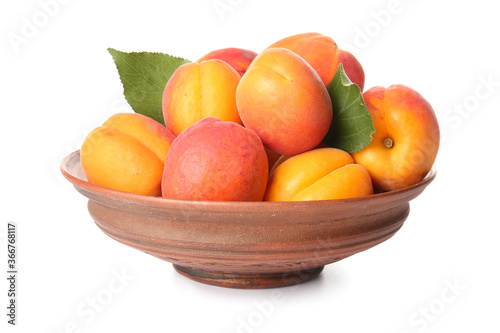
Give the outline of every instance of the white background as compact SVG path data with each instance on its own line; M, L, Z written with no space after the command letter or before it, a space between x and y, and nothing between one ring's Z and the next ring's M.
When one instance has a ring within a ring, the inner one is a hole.
M0 6L0 123L1 147L0 266L5 273L7 257L5 236L8 220L18 224L18 326L6 325L7 283L3 277L0 284L0 331L53 333L68 332L390 332L499 332L500 301L498 186L498 130L500 126L500 54L498 13L491 0L457 1L404 0L348 1L257 1L245 0L165 1L28 0L3 2ZM231 46L247 48L259 52L277 39L311 30L332 36L340 47L351 50L364 66L367 87L400 83L413 87L431 102L440 122L443 138L436 165L438 176L422 195L411 202L411 213L402 229L390 240L372 249L326 267L320 278L307 284L271 290L233 290L199 284L178 275L169 264L111 240L97 228L87 212L86 200L62 177L58 169L62 157L79 148L86 134L114 113L130 111L122 95L122 86L107 47L125 51L161 51L194 60L214 49ZM216 3L229 5L224 12L215 10ZM98 299L94 310L91 306L92 299ZM115 275L123 275L125 280L117 280ZM35 23L35 30L25 27Z

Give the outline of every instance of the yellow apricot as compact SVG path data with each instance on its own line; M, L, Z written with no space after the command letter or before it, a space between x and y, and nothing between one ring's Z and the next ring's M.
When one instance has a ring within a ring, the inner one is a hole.
M164 163L166 156L174 137L171 133L167 131L165 127L154 121L148 117L139 114L127 113L118 113L107 119L103 124L103 126L109 126L114 128L133 137L141 142L159 158Z
M303 189L290 199L290 201L323 200L327 200L351 198L373 194L373 188L369 174L365 168L357 164L349 164L331 172L308 187Z
M80 153L80 160L87 179L90 183L109 188L144 195L161 196L161 181L165 158L174 137L166 128L150 118L139 114L117 114L108 119L103 125L95 129L87 136L82 145Z
M242 125L236 105L235 92L241 77L236 70L222 60L212 59L196 63L184 64L177 69L168 82L163 93L162 107L164 119L167 128L176 136L193 124L206 117L216 117L224 121L232 121Z
M372 194L373 190L369 176L364 167L344 168L354 164L352 157L345 151L334 148L320 148L308 151L301 154L289 157L272 172L269 178L264 199L266 201L323 200L342 198Z

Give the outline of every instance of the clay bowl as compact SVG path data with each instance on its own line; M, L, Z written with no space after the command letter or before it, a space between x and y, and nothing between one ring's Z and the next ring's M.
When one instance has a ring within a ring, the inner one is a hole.
M191 279L208 284L237 288L266 288L296 284L312 279L320 273L324 266L370 248L390 238L401 228L409 213L409 201L417 197L436 176L436 171L432 170L423 181L403 189L360 198L325 201L297 202L228 202L175 200L137 195L93 185L88 182L81 167L79 151L74 151L61 162L62 173L80 193L89 198L88 209L97 226L106 234L117 241L172 263L179 273Z

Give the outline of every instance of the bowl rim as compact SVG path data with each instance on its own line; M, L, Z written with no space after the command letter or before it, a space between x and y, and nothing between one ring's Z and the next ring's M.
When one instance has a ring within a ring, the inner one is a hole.
M414 184L401 189L386 192L376 193L371 195L360 197L343 199L300 201L270 202L258 201L253 202L249 201L213 201L191 200L174 199L142 195L109 188L93 184L71 173L68 165L77 159L81 169L80 156L80 150L77 150L64 157L60 164L60 169L64 177L77 188L96 195L126 202L137 205L146 206L163 207L171 205L181 205L185 207L192 205L196 207L202 206L208 208L237 210L267 207L277 209L286 207L290 208L299 206L305 208L309 206L326 205L340 205L348 203L358 203L369 202L377 198L381 199L401 195L421 187L425 187L433 181L437 174L437 170L433 166L424 179Z

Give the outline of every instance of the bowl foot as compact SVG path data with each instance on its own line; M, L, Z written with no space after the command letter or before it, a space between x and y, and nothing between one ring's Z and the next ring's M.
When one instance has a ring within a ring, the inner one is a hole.
M246 289L259 289L279 287L293 285L305 282L315 278L323 271L324 266L304 270L287 272L273 273L225 273L191 268L173 264L175 270L182 275L197 282L224 287Z

